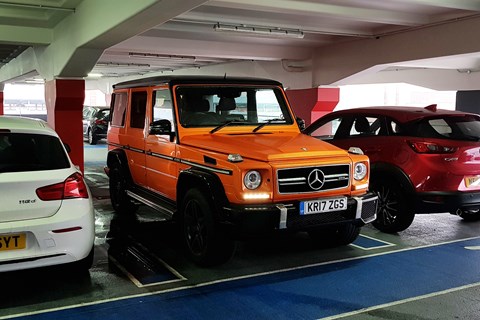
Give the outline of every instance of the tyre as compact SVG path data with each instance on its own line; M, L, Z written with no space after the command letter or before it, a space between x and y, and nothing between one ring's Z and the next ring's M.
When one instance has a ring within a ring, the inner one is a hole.
M352 224L342 225L334 228L310 230L308 233L310 237L315 243L317 245L323 247L334 247L338 246L347 245L355 241L360 233L360 227Z
M377 193L378 197L377 219L371 223L376 228L381 231L387 233L394 233L402 231L408 228L413 222L415 214L412 207L409 203L406 193L401 187L398 182L392 179L379 178L381 179L376 179L371 182L371 190Z
M138 205L127 195L127 191L130 179L129 180L129 176L122 167L120 163L116 162L110 167L109 178L109 190L111 202L112 206L117 213L124 215L133 215L136 211L138 209Z
M96 145L98 141L98 140L93 133L93 130L90 128L89 128L87 133L88 137L88 143L91 145Z
M226 262L233 256L235 249L235 242L230 238L227 235L214 220L214 207L204 194L196 189L191 189L186 193L181 204L181 223L183 240L187 256L198 265L207 267L221 264Z
M469 222L478 221L480 220L480 212L470 212L460 211L458 214L462 219Z

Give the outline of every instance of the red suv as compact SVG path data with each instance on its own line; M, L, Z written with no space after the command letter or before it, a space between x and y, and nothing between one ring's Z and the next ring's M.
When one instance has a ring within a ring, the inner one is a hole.
M404 230L410 226L413 221L415 213L434 213L447 212L458 215L467 221L480 220L480 116L475 114L437 109L435 104L425 108L411 107L368 107L333 112L319 119L306 128L304 133L329 142L342 148L359 147L371 160L371 179L370 189L377 192L379 196L377 219L372 223L375 227L384 232L392 233Z

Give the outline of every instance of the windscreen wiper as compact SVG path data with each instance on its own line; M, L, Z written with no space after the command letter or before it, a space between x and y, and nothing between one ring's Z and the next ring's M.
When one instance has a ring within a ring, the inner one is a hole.
M242 124L245 122L241 122L236 120L230 120L212 129L210 132L212 134L231 124Z
M254 133L258 131L265 126L271 124L273 122L277 122L282 121L284 123L286 122L285 119L279 118L273 118L275 119L270 119L256 127L252 132Z

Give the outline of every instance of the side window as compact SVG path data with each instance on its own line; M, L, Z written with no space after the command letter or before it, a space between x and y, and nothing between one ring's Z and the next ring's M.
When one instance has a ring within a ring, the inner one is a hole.
M311 133L311 136L315 137L322 140L332 140L335 136L342 121L342 118L335 118L321 125L316 130Z
M147 91L137 91L132 93L131 100L130 123L130 127L143 129L145 125L146 104L147 100Z
M402 135L403 133L403 131L401 125L396 122L395 121L391 119L387 119L387 126L392 135Z
M118 126L123 127L125 124L125 118L127 103L127 94L126 92L122 92L120 93L115 93L112 98L113 100L113 113L111 119L111 124L114 126Z
M350 133L351 137L360 136L375 136L380 134L381 125L380 118L372 116L358 116L354 118Z
M82 113L83 119L87 119L90 112L90 108L84 108Z
M162 119L166 119L170 121L172 126L172 131L176 130L174 129L173 115L173 106L170 91L167 89L163 89L159 90L155 90L152 96L153 102L152 100L153 113L152 111L153 117L153 121Z

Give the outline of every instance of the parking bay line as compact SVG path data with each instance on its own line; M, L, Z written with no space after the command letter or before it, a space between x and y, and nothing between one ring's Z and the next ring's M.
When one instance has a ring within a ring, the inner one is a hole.
M188 280L154 253L152 253L140 243L129 236L128 245L122 242L115 244L115 240L111 240L110 245L110 249L115 248L107 257L139 288Z
M360 234L358 238L352 243L349 245L362 250L370 250L384 248L393 246L397 245L386 241L375 238L361 234Z
M365 256L265 273L215 281L207 283L124 297L73 306L67 306L54 309L8 316L1 319L30 315L32 319L70 318L113 319L121 313L123 318L135 318L138 312L153 315L162 312L167 318L174 309L173 317L186 318L200 315L204 318L216 318L227 313L231 319L257 317L256 311L275 309L275 315L282 314L292 318L299 317L316 318L329 317L415 298L480 284L480 275L478 268L480 257L478 250L465 250L480 245L480 236L443 243L403 249ZM463 273L458 275L458 265L462 265ZM383 281L371 281L380 277ZM397 288L392 293L391 287Z

